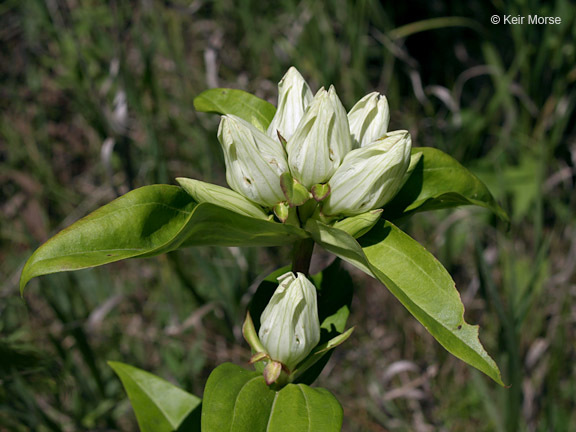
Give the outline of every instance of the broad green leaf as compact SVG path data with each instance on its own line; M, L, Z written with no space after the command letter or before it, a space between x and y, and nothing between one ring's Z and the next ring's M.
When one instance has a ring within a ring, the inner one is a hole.
M247 371L240 367L230 363L224 363L213 370L208 379L204 392L202 415L202 431L221 431L252 432L265 431L276 393L268 388L261 373Z
M216 368L209 377L205 388L202 412L202 431L266 432L325 432L340 431L342 423L342 408L334 396L324 389L311 388L303 384L289 384L277 392L265 384L263 376L257 372L249 372L236 365L226 363Z
M196 110L203 112L210 112L222 114L233 114L251 123L260 129L266 131L276 111L275 106L251 94L241 90L221 88L207 90L203 92L194 99L194 106Z
M529 152L524 152L519 155L518 165L507 166L495 176L494 167L489 159L477 161L478 165L474 170L475 174L484 181L496 197L502 197L509 196L511 201L510 206L512 214L511 216L514 222L519 222L525 220L534 208L535 203L542 193L542 188L539 171L542 163L537 154Z
M215 205L207 203L197 205L196 209L191 214L185 228L186 239L180 247L197 246L278 246L291 244L308 236L305 231L293 225L247 217Z
M389 220L399 219L417 212L447 208L465 205L475 205L487 208L494 212L501 219L508 222L508 216L495 200L486 186L471 172L450 156L437 149L425 147L417 147L412 149L413 154L422 153L420 160L416 165L408 180L392 201L384 207L383 217Z
M444 267L425 249L425 248L388 221L381 221L366 235L358 242L347 233L314 220L309 220L306 227L316 241L327 250L347 261L374 277L385 285L420 323L452 354L488 375L499 384L503 385L498 367L483 348L478 338L478 327L467 324L464 320L464 308L454 282Z
M141 432L189 432L200 431L200 421L201 399L152 374L132 366L118 362L107 362L120 378L127 393L136 416Z
M336 228L328 226L315 219L309 219L306 223L306 229L311 235L315 242L342 259L352 264L369 275L375 277L365 256L360 246L356 240L346 232Z
M129 258L153 256L187 246L209 245L224 246L273 246L289 244L308 235L298 227L244 216L209 203L198 204L179 187L166 185L153 185L137 189L100 208L57 234L37 249L24 266L19 286L23 290L27 282L34 277L51 273L89 268Z
M341 431L343 412L341 406L334 396L324 388L312 388L303 384L289 384L278 393L269 420L267 431L290 432L316 432Z

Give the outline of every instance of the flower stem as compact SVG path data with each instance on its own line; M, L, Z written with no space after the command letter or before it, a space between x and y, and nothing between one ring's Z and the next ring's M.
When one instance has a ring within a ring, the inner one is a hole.
M309 273L309 269L313 251L314 247L314 239L308 238L297 241L294 245L293 249L292 272L299 272L304 274L307 276Z

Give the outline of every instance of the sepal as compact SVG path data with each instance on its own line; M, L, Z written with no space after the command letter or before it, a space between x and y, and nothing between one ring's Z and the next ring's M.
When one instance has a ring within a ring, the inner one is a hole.
M247 342L250 346L253 352L258 353L266 353L266 349L262 344L255 329L253 321L249 312L248 311L242 328L242 332L243 336Z
M318 202L320 202L327 198L331 191L330 185L327 183L325 184L317 184L313 186L312 185L311 191L312 197Z
M282 363L275 361L271 361L265 366L263 374L266 384L270 386L278 381L282 372L283 368Z
M295 180L289 172L286 172L281 175L280 180L280 184L285 197L290 207L295 207L300 206L307 202L311 197L310 192L302 185L296 180Z
M346 341L350 337L354 330L354 326L345 332L333 338L327 342L316 347L298 366L292 373L290 376L290 381L293 382L297 381L303 374L332 350Z

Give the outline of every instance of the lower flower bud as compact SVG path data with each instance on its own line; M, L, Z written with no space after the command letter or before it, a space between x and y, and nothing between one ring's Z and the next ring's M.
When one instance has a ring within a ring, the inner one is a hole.
M282 363L289 371L293 370L311 351L318 343L320 339L320 325L318 316L316 288L303 274L289 272L278 278L280 284L276 290L261 317L261 326L259 332L259 338L272 360Z

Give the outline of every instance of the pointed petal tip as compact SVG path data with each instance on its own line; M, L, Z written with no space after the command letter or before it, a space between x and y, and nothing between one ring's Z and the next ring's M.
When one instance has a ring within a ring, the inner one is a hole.
M292 75L302 77L302 76L298 69L294 66L290 66L290 67L287 71L284 76L287 77Z

